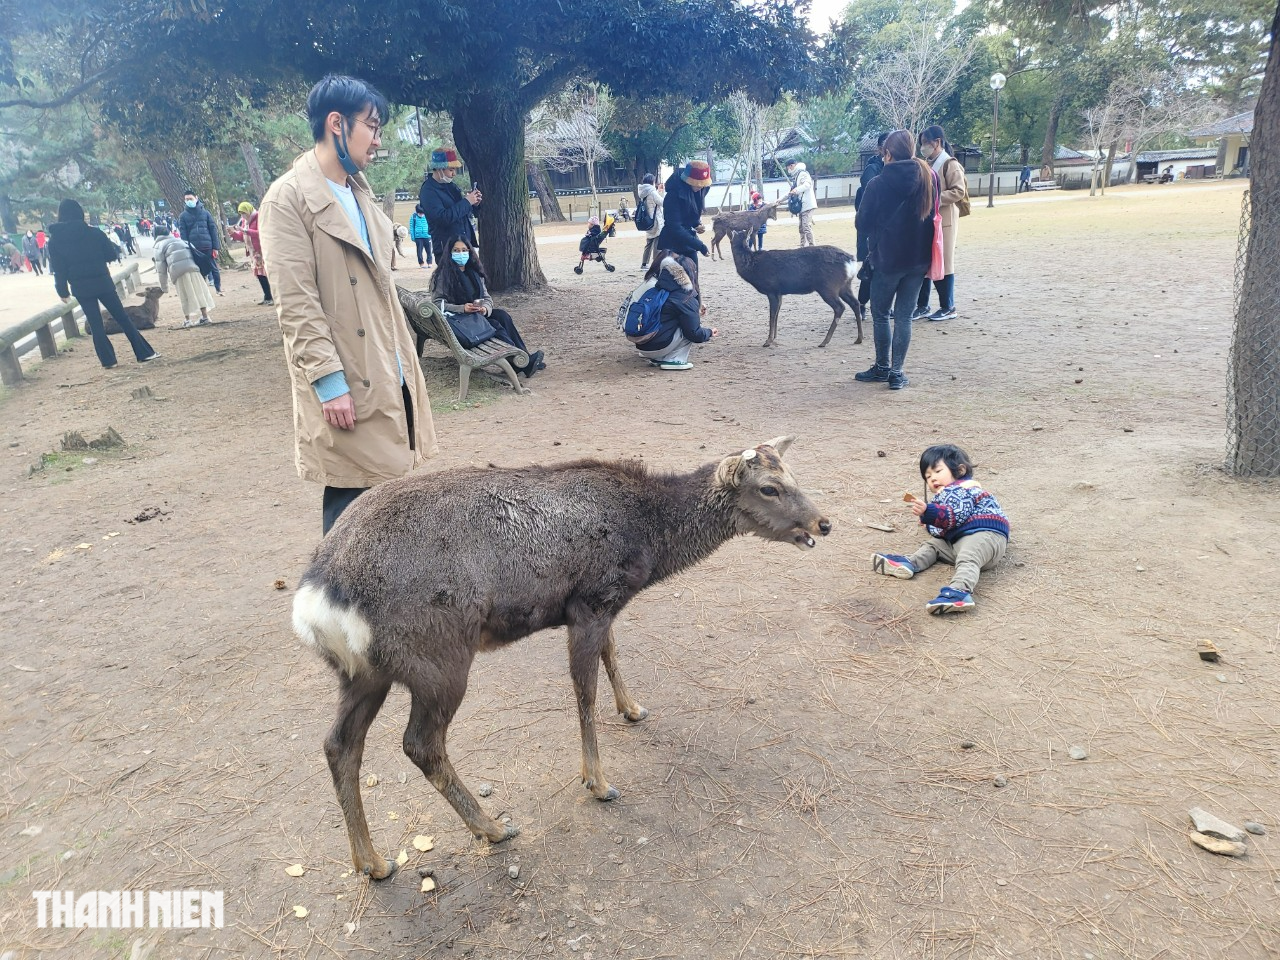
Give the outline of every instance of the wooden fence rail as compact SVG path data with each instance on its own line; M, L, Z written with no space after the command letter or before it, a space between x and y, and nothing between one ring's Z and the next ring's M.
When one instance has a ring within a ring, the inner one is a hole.
M58 329L69 339L83 336L76 314L83 318L83 311L74 297L69 302L57 305L0 332L0 382L7 386L21 383L24 379L19 356L38 346L43 359L55 358L58 353L55 336ZM137 288L139 281L139 264L134 262L112 277L122 300ZM36 338L35 344L25 344L20 348L18 344L33 334Z

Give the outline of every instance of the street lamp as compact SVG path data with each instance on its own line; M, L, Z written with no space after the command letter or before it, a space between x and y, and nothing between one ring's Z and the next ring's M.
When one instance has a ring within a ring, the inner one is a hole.
M996 173L996 150L998 135L998 116L1000 91L1005 85L1007 79L1004 74L997 72L990 77L990 85L994 93L993 131L992 144L991 177L988 195L988 208L992 208L994 204L994 188Z

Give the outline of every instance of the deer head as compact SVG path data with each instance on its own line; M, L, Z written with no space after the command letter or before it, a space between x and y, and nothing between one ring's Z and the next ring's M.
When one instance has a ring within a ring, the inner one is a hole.
M715 484L734 499L737 530L743 534L752 534L768 540L793 543L802 550L816 547L815 536L826 536L832 529L831 523L802 491L795 477L781 458L793 440L792 436L783 436L725 458L717 467Z

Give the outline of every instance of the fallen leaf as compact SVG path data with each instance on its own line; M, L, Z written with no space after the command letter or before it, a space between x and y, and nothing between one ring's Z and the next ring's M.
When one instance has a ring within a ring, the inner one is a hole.
M309 912L305 907L298 905L294 905L293 910L295 917L300 919L308 916Z
M353 934L357 928L357 924L353 922L347 922L345 925L346 933L349 935Z
M389 820L398 821L398 815L395 811L390 811L387 815Z
M303 876L305 872L305 867L301 864L294 864L285 868L285 872L288 876L297 878Z
M396 864L399 866L403 866L407 862L409 858L406 850L402 849L396 859Z
M34 668L14 663L10 665L13 669L24 672L37 672L35 667Z
M370 774L366 780L366 785L371 788L377 786L379 782L379 778L374 774Z
M279 590L285 590L287 586L286 582L283 578L278 578L273 582L274 589Z
M422 880L421 888L421 892L426 893L433 892L436 888L436 884L433 878L427 877Z
M414 848L421 852L426 852L432 850L434 845L434 840L433 836L419 835L414 838L413 843Z
M81 543L76 546L76 549L84 550L88 550L92 548L92 545L88 543Z
M56 562L65 556L65 552L60 549L55 549L45 557L43 562L48 563Z
M104 539L114 538L120 535L120 531L114 531L116 532L111 532L106 535Z
M21 831L19 835L26 837L34 837L39 835L43 830L43 826L30 826Z

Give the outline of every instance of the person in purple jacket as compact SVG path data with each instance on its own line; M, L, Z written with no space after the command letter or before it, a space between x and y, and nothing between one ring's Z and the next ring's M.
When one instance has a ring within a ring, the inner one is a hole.
M1010 527L1007 516L993 495L973 479L973 465L966 452L953 444L930 446L921 456L919 466L922 477L933 498L927 502L913 496L906 498L908 507L926 527L931 539L909 557L876 552L872 558L873 571L901 579L910 579L940 560L954 565L955 569L950 585L942 588L938 596L925 606L931 615L971 610L975 605L972 594L982 571L992 569L1005 555Z

